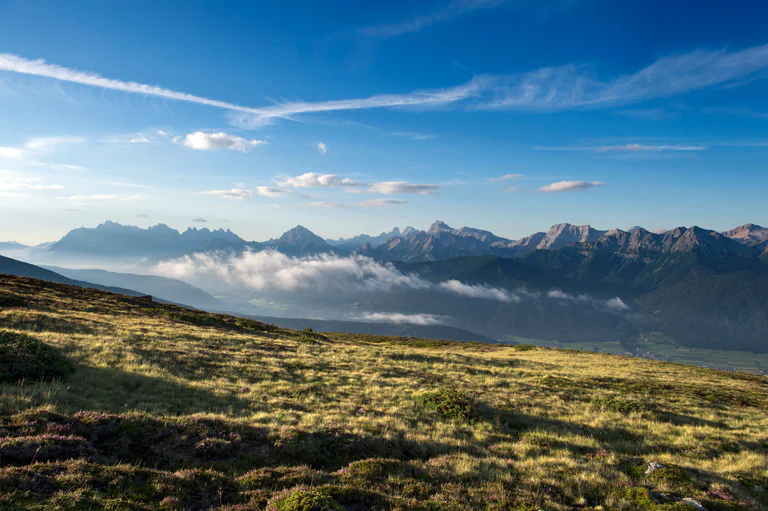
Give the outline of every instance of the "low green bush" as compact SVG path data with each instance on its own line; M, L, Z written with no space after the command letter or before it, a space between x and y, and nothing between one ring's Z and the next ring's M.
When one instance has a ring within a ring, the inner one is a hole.
M469 397L456 390L443 389L422 394L416 397L417 402L426 408L435 411L444 418L469 423L474 423L479 417L475 404Z
M30 381L46 381L66 376L74 371L74 365L56 349L28 335L5 331L0 331L0 383L15 383L23 380Z
M617 398L610 398L603 396L598 396L593 399L592 403L596 408L604 410L609 410L625 414L636 412L641 412L645 409L641 404L634 401Z

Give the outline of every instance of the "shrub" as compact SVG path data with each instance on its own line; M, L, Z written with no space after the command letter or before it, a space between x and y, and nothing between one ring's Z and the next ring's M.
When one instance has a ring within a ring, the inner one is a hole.
M41 381L64 377L74 371L74 365L68 360L56 349L28 335L5 331L0 331L0 383L15 383L22 380Z
M522 352L527 351L534 351L540 348L538 346L531 344L516 344L511 346L511 347L514 351L518 351Z
M344 508L340 506L337 502L322 489L310 489L306 487L299 487L292 489L283 491L270 500L267 506L267 511L342 511Z
M475 405L471 399L458 391L454 390L447 390L443 389L419 395L416 399L424 407L435 411L443 417L448 419L471 423L475 422L479 417Z
M637 402L633 401L616 398L610 398L603 396L597 396L592 400L593 405L599 409L606 410L610 410L621 413L626 414L643 411L643 406Z
M15 295L5 294L0 294L0 308L26 307L27 303L26 300L21 297Z

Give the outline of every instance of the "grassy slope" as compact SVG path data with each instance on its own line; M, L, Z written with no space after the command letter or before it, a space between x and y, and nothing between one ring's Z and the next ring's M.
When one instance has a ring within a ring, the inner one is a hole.
M282 510L366 509L548 509L693 509L678 501L691 496L712 510L765 509L768 501L768 381L763 377L602 354L343 334L314 335L278 329L254 322L160 305L149 306L129 297L0 275L0 328L29 334L57 348L78 366L64 381L0 385L0 509L259 509ZM666 466L648 476L643 475L648 462L656 460Z

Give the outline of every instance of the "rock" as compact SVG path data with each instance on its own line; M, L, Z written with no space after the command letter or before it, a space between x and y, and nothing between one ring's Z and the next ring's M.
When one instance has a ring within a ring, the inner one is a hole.
M665 467L664 466L664 465L656 461L651 461L648 465L645 474L647 476L658 470Z
M754 484L753 489L754 491L760 493L764 492L764 490L761 486L755 485Z
M690 498L685 498L681 500L681 502L699 511L707 511L705 507L698 501L694 499Z

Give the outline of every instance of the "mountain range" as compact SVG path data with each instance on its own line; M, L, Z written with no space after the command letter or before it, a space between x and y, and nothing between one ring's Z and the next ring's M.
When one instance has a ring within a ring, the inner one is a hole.
M642 228L598 230L586 225L560 224L518 240L509 240L485 230L467 227L453 228L438 220L425 231L410 227L373 236L359 235L349 239L325 240L301 225L266 243L247 241L228 230L189 229L182 233L162 224L146 229L108 222L91 229L75 229L47 249L50 254L161 259L195 252L261 250L274 250L297 257L319 254L364 255L392 265L403 274L414 274L439 286L454 280L465 285L491 287L532 299L495 301L437 294L429 290L400 290L363 296L342 293L330 294L242 293L236 298L223 296L224 309L217 305L213 296L189 291L182 282L171 283L138 276L56 268L67 277L104 286L122 287L209 309L253 310L252 304L265 300L276 303L280 309L262 309L256 314L267 315L267 310L281 310L281 315L344 320L366 313L427 314L447 320L447 324L497 339L515 337L569 340L629 340L649 332L660 332L681 346L768 352L768 229L751 223L723 232L694 227L652 232Z
M660 233L650 232L637 226L625 231L617 229L597 230L588 225L556 224L545 232L537 232L517 240L506 239L486 230L468 227L453 228L441 221L436 221L426 230L418 230L409 226L401 232L398 228L376 235L361 234L350 238L324 239L300 225L284 233L281 237L263 242L247 241L229 230L215 230L190 228L181 233L163 223L144 229L108 221L93 228L80 228L72 230L60 240L48 246L48 251L59 254L80 254L92 257L142 257L160 259L198 252L257 250L272 249L293 256L301 256L328 253L347 255L354 253L368 256L378 261L402 261L406 262L439 261L458 257L495 255L501 257L520 258L537 251L555 251L580 244L592 244L595 248L612 249L625 253L636 251L665 252L695 245L719 243L719 250L729 252L749 252L768 259L768 229L754 224L746 224L722 233L697 227L681 227ZM0 249L20 249L25 247L12 241L0 245Z

